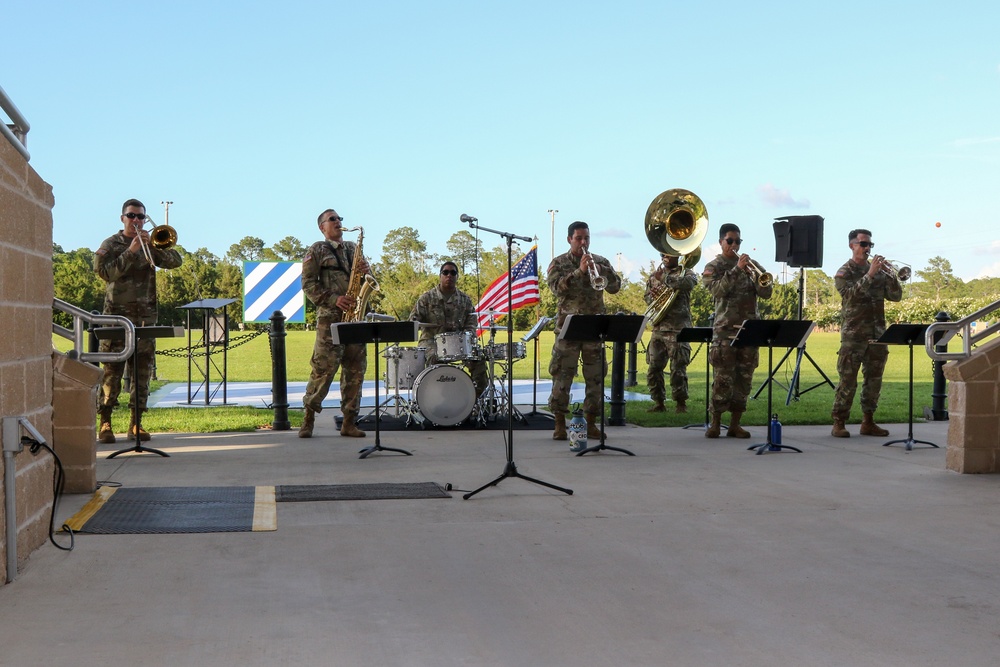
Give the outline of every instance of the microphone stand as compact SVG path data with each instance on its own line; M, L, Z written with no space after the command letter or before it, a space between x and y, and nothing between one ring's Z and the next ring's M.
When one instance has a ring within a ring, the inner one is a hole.
M489 487L495 486L508 477L517 477L571 495L573 491L521 474L517 469L513 459L513 368L511 363L507 373L508 395L508 423L506 443L506 464L502 473L495 479L469 493L463 495L463 499L468 499ZM507 331L508 342L507 349L510 355L513 347L512 270L512 247L514 239L532 242L532 238L487 228L477 225L478 219L463 214L460 218L462 222L467 222L470 228L492 233L506 239L507 247L508 270L507 305L508 324Z

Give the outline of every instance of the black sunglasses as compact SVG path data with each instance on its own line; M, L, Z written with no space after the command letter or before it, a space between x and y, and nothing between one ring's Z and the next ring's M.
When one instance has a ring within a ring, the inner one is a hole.
M337 221L341 222L345 219L344 218L339 216L332 216L323 222L328 222Z
M856 241L856 242L860 247L865 248L869 248L869 247L873 248L875 244L873 242L865 241Z
M742 243L742 239L738 239L726 238L724 239L723 239L727 244L731 245L736 244L738 245Z
M145 214L139 214L131 212L122 214L130 220L138 219L145 220L146 217Z
M455 270L442 270L440 275L449 276L457 276L458 274L459 273Z

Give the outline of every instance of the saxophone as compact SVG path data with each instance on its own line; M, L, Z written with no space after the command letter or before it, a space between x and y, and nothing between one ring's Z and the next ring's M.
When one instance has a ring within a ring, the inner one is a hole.
M375 278L369 273L362 274L359 270L359 264L363 257L363 243L364 231L362 227L358 226L343 231L360 231L352 264L349 285L345 296L352 296L356 301L356 305L352 310L344 312L341 322L358 322L363 321L366 315L368 302L373 293L381 290Z

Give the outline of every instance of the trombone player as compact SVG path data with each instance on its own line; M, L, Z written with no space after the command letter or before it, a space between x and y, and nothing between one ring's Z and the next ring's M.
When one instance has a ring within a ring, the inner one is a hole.
M686 370L691 360L691 347L689 343L676 341L677 335L682 329L692 326L690 307L691 292L698 283L698 277L689 267L694 265L701 253L699 249L683 258L661 253L661 264L647 279L644 299L649 307L647 313L653 326L651 338L646 351L648 367L647 374L647 384L654 404L647 412L664 412L665 389L664 370L670 361L670 378L671 396L675 403L675 413L685 413L688 394L688 380Z
M860 435L888 436L889 432L874 422L874 413L878 407L883 375L889 352L887 345L869 343L885 333L885 301L901 302L902 288L900 281L909 277L906 267L898 273L880 254L868 259L874 247L869 229L856 229L849 232L849 247L852 253L851 259L840 268L835 276L835 286L841 297L841 345L838 355L837 368L840 380L835 392L834 404L831 413L833 424L831 436L844 438L851 437L845 425L849 417L857 386L857 376L860 369L864 377L860 399L863 417L860 428Z
M105 240L95 254L94 271L107 283L103 313L126 316L135 326L156 325L157 319L156 268L171 269L182 266L182 257L172 244L165 248L150 242L150 232L142 228L147 219L145 205L137 199L129 199L123 204L120 219L124 229ZM103 443L115 443L115 437L111 422L111 415L118 402L126 362L104 363L104 372L99 399L100 422L98 439ZM136 340L137 377L132 378L132 389L129 404L132 421L129 426L128 436L135 437L134 409L145 412L155 353L155 338L140 338ZM121 350L124 342L105 339L100 344L101 353ZM150 435L140 427L139 436L141 441L149 441Z
M702 275L702 281L713 297L715 306L713 339L710 350L710 360L714 370L714 377L711 401L711 423L704 436L708 438L719 438L722 413L728 411L732 416L727 432L728 437L749 438L751 434L740 426L741 418L746 409L752 383L753 373L759 362L759 349L751 347L732 348L731 344L744 320L758 319L758 299L769 299L773 292L773 277L746 254L740 254L742 239L739 227L731 222L721 225L719 232L720 254L707 264Z

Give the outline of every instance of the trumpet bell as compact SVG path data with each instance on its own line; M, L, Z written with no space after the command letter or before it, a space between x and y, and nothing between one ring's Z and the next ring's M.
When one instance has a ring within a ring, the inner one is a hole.
M701 199L690 191L678 188L665 191L653 199L646 212L644 227L647 238L652 246L662 254L678 256L691 254L699 248L708 231L708 219L707 210Z

